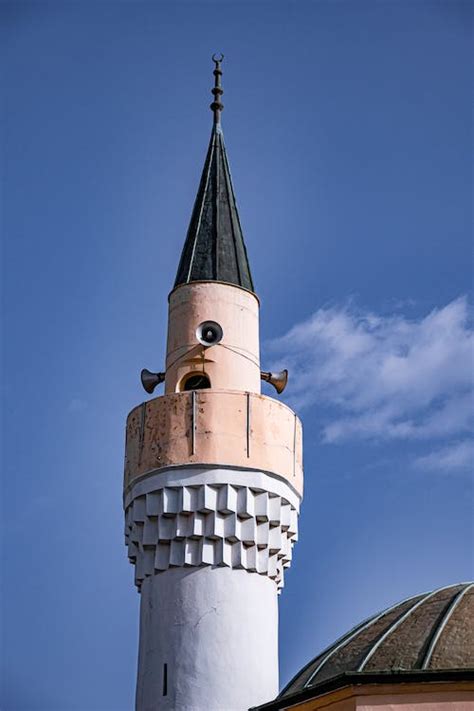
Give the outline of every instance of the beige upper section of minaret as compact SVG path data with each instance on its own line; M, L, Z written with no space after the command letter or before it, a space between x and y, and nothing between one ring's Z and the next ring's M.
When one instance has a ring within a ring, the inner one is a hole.
M262 395L260 391L259 328L259 301L253 293L234 285L211 281L182 284L172 291L169 298L169 319L165 387L165 394L133 409L128 416L125 470L125 490L136 478L163 468L201 464L264 471L285 479L301 497L303 487L301 423L292 410L279 400ZM204 347L197 340L196 329L203 321L218 322L224 331L221 343ZM210 388L184 392L184 384L190 374L204 372L210 379ZM241 480L245 484L244 471Z
M275 399L256 393L204 389L195 391L169 394L145 402L131 411L127 419L125 471L125 490L137 477L171 466L201 465L221 466L256 470L274 474L287 481L301 497L303 488L302 433L301 422L290 408ZM242 473L242 486L247 481Z
M183 380L191 372L205 372L210 380L212 389L247 391L260 394L259 317L259 305L257 297L253 293L234 285L218 282L192 282L178 287L171 292L169 299L169 312L166 366L165 394L181 391ZM201 323L208 320L216 321L222 326L224 336L220 344L205 348L196 341L196 329Z

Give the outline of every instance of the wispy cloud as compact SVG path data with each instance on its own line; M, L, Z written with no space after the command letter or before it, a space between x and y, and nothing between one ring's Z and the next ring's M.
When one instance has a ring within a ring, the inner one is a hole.
M426 455L418 457L414 460L414 467L422 470L434 472L463 472L468 471L472 472L474 468L474 441L470 440L455 442L434 451Z
M469 306L464 296L417 319L410 319L400 314L385 316L362 311L350 303L343 306L321 308L308 319L292 328L287 334L269 344L270 350L278 360L277 366L290 368L291 376L289 394L295 407L302 410L316 404L324 409L325 420L322 435L325 442L336 442L354 439L394 440L398 439L459 438L469 432L473 418L473 370L474 332L469 317Z

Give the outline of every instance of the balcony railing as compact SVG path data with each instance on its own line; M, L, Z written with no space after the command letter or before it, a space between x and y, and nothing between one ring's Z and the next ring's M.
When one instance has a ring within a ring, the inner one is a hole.
M290 408L275 399L255 393L236 391L222 391L209 389L170 394L143 403L132 410L127 419L127 428L125 470L125 489L137 477L164 467L197 464L255 469L272 473L285 478L300 494L302 490L302 429L300 420Z

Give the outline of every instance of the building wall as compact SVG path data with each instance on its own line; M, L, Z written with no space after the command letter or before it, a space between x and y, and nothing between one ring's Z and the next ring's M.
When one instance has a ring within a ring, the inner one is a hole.
M282 711L287 709L293 711L315 711L321 709L328 711L474 711L474 682L464 682L436 682L424 683L382 684L351 686L336 690L306 701L294 704L283 705L279 707Z
M474 711L474 692L465 691L445 690L447 691L409 693L403 694L390 694L379 696L365 696L357 697L356 702L356 711Z

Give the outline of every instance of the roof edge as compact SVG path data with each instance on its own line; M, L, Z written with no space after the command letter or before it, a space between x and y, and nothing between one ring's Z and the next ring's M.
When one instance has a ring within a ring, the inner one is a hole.
M202 279L179 283L172 288L168 295L168 303L172 295L175 291L181 288L186 287L190 287L195 285L204 284L218 284L235 288L243 291L253 296L257 301L260 306L260 299L255 291L253 291L233 282L219 280L207 279Z
M353 686L412 683L425 683L430 684L438 682L474 682L474 669L449 669L447 670L395 670L383 672L346 672L320 683L284 697L279 696L274 700L259 706L253 707L248 711L279 711L283 709L288 709L298 704L337 690Z

